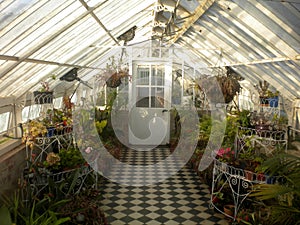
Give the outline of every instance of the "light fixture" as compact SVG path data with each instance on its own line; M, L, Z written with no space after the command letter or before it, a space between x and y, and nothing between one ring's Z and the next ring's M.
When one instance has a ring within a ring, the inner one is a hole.
M60 76L60 80L64 81L71 82L75 80L81 81L79 80L81 79L77 77L77 74L78 68L74 68L68 72L61 77Z
M61 77L59 79L62 81L72 82L76 80L90 88L93 89L88 83L80 79L77 75L78 68L73 68L73 69L69 71Z

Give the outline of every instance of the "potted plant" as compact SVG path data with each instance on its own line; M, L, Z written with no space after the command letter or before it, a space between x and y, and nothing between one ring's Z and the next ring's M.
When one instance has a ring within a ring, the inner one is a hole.
M254 190L251 196L256 198L259 200L269 203L270 213L270 219L267 224L298 224L300 220L300 213L299 209L300 201L300 188L299 184L300 176L300 157L293 155L285 153L281 153L274 156L270 158L263 163L263 166L267 168L266 170L269 175L276 177L276 182L273 184L262 184L256 185Z
M258 135L262 136L268 134L265 132L263 131L268 131L272 130L272 124L271 119L272 121L271 115L269 115L265 112L260 112L254 111L251 117L251 123L255 128L256 131Z
M269 102L269 106L272 107L278 107L279 95L279 91L275 91L273 92L270 90L268 90L267 93L268 100Z
M286 130L286 128L288 124L288 119L286 115L279 115L275 113L273 116L272 121L274 130L278 131L282 130Z
M106 68L102 71L104 72L99 75L99 79L102 80L104 79L106 86L112 88L116 88L121 85L122 81L122 79L127 78L129 78L130 80L131 76L129 74L129 69L127 64L124 64L123 60L122 62L122 57L118 60L116 60L114 56L113 56L109 58L109 62L107 63Z
M223 197L223 193L219 191L216 192L215 192L211 195L211 199L212 203L218 203L218 202L223 200L224 198Z
M227 75L229 74L219 74L215 76L205 76L198 80L197 81L195 85L196 88L201 91L204 91L202 87L206 87L207 89L205 90L206 96L208 96L211 102L218 103L230 103L239 92L240 92L241 86L237 78L230 76ZM216 93L216 89L220 88L221 93L222 92L223 96L218 95L214 94ZM217 81L217 83L214 82Z
M264 106L268 106L269 104L268 98L267 96L267 92L269 87L269 83L266 81L265 80L263 81L260 80L258 85L255 86L259 94L260 104Z
M35 103L38 104L49 104L53 103L53 91L50 91L49 82L50 81L41 81L40 83L42 87L37 91L35 91L33 92L34 98ZM54 80L56 79L56 76L52 75L54 76L51 76L51 79Z
M35 138L40 137L45 137L48 132L47 128L46 127L42 121L36 120L30 120L26 125L24 129L23 137L22 138L22 142L24 143L32 149L33 147L34 142Z

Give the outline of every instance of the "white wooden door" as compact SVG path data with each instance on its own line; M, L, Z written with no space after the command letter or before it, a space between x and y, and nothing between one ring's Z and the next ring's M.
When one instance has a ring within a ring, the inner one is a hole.
M135 62L133 65L133 79L132 86L131 107L129 114L129 143L133 145L155 145L155 146L168 144L170 137L170 124L171 86L171 66L165 63L141 63Z

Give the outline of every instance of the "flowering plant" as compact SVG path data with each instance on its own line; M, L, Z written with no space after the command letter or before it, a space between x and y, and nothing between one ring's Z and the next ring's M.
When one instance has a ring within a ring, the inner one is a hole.
M50 91L49 82L47 79L46 81L42 81L40 82L41 86L40 90L38 91L43 92L48 92ZM53 75L48 79L54 80L57 78L55 77L57 76Z
M231 163L235 161L235 152L229 147L227 148L220 148L217 152L217 159L222 162Z
M43 122L37 120L33 120L28 123L22 138L22 142L24 143L32 149L33 147L34 139L37 137L42 137L46 135L47 131L47 129Z

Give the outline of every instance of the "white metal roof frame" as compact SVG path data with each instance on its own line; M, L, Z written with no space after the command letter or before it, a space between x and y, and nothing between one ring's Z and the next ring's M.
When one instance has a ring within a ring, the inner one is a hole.
M169 37L165 37L166 44L176 43L197 55L201 66L209 68L222 65L231 66L246 79L255 84L262 79L266 80L280 91L283 96L292 100L300 98L300 5L300 0L287 0L283 2L276 0L173 0L121 0L64 0L5 0L0 3L0 96L3 100L1 104L11 99L23 97L26 93L37 89L39 82L53 74L60 76L74 67L83 68L79 75L83 79L88 78L88 70L94 73L102 67L99 63L108 50L105 46L116 46L124 44L116 39L133 26L137 26L134 39L126 44L132 44L151 39L153 34L153 27L155 16L155 5L173 3L178 6L177 17L180 22L176 25L177 31ZM51 83L52 88L58 87L62 88L60 81L56 80ZM223 59L220 65L220 53ZM69 84L65 84L65 88L69 88Z

